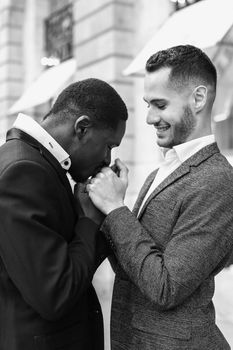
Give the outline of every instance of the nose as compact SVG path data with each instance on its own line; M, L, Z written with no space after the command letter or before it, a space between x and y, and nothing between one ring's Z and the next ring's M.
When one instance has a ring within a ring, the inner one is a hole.
M147 124L151 125L158 124L160 122L161 118L158 112L157 112L151 108L150 108L148 112L146 120Z

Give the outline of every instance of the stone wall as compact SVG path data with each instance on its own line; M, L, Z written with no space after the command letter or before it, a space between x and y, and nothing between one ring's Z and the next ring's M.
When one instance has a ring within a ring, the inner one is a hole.
M23 82L23 77L22 41L24 9L25 1L21 0L16 1L10 0L1 0L0 5L0 142L3 142L5 135L5 131L8 126L7 111L12 104L21 94Z

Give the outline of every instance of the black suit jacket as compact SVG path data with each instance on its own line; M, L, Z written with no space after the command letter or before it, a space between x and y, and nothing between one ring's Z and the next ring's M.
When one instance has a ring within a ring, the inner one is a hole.
M6 142L0 149L0 329L0 350L50 350L54 349L67 350L103 350L103 326L101 308L91 282L95 270L105 257L104 250L99 242L99 234L97 225L87 218L77 219L74 207L73 196L70 185L65 172L56 159L37 141L25 133L17 129L11 129L8 133Z

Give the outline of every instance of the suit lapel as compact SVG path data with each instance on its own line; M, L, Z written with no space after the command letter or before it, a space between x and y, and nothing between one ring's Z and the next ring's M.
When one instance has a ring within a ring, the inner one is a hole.
M200 164L216 153L219 153L219 149L216 143L213 143L203 148L199 151L189 158L176 169L166 178L162 181L159 185L151 194L147 199L142 208L138 217L139 220L145 209L150 201L166 188L175 182L182 177L189 173L192 167L198 166ZM135 204L137 210L136 213L138 213L138 211L145 195L147 192L152 182L154 177L152 179L148 185L149 176L148 179L144 185ZM156 174L157 171L153 173Z
M28 134L19 129L15 128L11 128L7 133L6 140L7 141L14 139L18 139L23 141L33 147L37 149L40 153L55 170L57 173L62 183L66 189L70 199L73 205L74 205L74 199L71 187L68 179L66 175L66 171L62 168L60 164L54 156L41 144L35 139Z
M152 183L157 173L158 169L157 169L151 173L147 178L140 191L134 206L132 212L137 216L139 209L144 198Z

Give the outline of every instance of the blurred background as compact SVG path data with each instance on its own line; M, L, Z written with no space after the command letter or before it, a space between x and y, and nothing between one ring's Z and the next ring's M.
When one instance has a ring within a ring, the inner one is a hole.
M193 44L203 49L215 63L218 73L218 91L213 113L213 129L220 149L233 165L233 0L57 0L0 0L0 143L4 143L6 130L11 127L19 112L25 113L39 120L46 114L57 95L69 84L75 81L91 77L103 79L113 86L126 102L129 114L126 134L119 149L113 152L113 158L120 157L129 167L129 185L126 202L131 209L137 194L146 176L160 160L160 154L157 149L154 129L146 125L146 105L143 101L143 83L145 62L150 55L161 49L180 44ZM233 347L233 275L231 260L229 266L216 278L216 288L215 301L217 309L217 320L221 329ZM102 305L104 314L106 350L110 349L109 336L110 309L111 297L114 275L106 260L95 274L94 283Z

